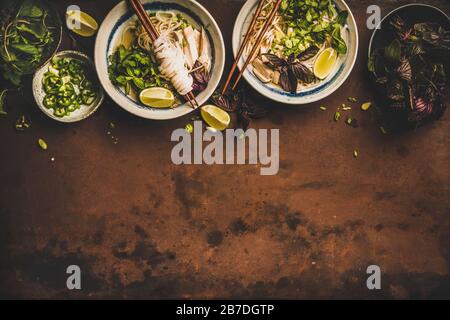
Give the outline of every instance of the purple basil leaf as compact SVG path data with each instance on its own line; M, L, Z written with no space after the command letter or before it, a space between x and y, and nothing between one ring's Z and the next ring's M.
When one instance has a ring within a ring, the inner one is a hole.
M244 130L247 130L250 124L251 119L250 118L247 112L248 111L241 111L238 116L239 122Z
M280 70L280 76L279 83L283 90L290 92L290 88L288 72L288 69L289 68L285 67Z
M268 53L263 55L268 59L269 66L270 65L275 68L279 68L283 67L287 65L286 61L280 58L274 54L270 54Z
M200 92L205 90L207 86L205 84L201 84L194 81L193 85L192 86L192 90L195 91Z
M298 80L293 70L291 65L288 70L289 90L290 88L289 92L293 94L297 93L298 84Z
M231 108L235 110L237 110L243 104L245 100L244 95L242 90L235 90L237 91L233 91L229 99L231 104Z
M432 115L433 111L433 104L425 99L421 97L417 97L419 98L414 98L414 103L413 110L409 116L409 120L413 122L419 122L424 120Z
M408 59L406 58L402 58L400 62L400 65L397 69L398 76L402 79L408 81L408 82L412 80L412 70L411 65Z
M293 53L291 54L290 54L288 58L287 63L290 65L294 63L295 59L296 58L294 53Z
M394 28L396 33L400 40L404 41L409 39L413 31L413 29L407 26L405 22L402 18L397 15L393 18L390 21L391 26Z
M192 76L193 76L195 82L199 84L205 85L209 82L210 78L209 72L203 68L192 72ZM194 70L195 69L199 68L203 65L197 61L194 66Z
M312 83L315 79L313 72L302 63L301 62L297 62L297 63L290 65L290 69L296 77L296 78L302 82L307 84Z
M387 84L388 80L388 78L386 77L379 77L376 79L376 83L382 85Z
M231 112L233 112L237 109L234 109L228 96L227 95L217 94L213 96L212 99L213 104L221 108L226 111Z
M405 97L404 89L402 83L399 81L392 81L388 86L387 92L387 96L390 100L397 101L404 101Z
M297 55L297 59L298 59L301 61L305 61L310 59L314 57L318 53L320 49L316 46L312 46L310 47L301 53Z

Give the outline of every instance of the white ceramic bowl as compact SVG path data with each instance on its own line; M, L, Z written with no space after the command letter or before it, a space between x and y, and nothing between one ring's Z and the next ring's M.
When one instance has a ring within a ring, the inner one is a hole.
M80 60L87 64L92 74L92 79L89 79L94 83L96 83L98 88L96 100L89 106L83 105L68 116L65 116L61 118L54 115L52 109L47 109L43 104L43 100L46 94L44 91L42 82L45 74L51 65L51 60L47 61L43 66L36 71L33 77L33 85L32 83L34 98L39 108L49 117L57 121L67 123L77 122L85 119L92 115L100 106L102 104L104 97L104 92L97 79L93 62L88 56L80 52L67 50L69 51L62 51L57 53L54 57L59 58L72 58Z
M348 11L349 15L347 20L346 33L348 50L346 55L340 56L335 68L327 78L316 85L303 90L294 94L286 92L279 87L273 84L264 84L256 77L252 71L252 66L248 67L243 76L252 87L261 94L274 101L282 103L296 105L312 103L323 99L335 92L346 80L350 74L356 61L358 50L358 44L359 40L357 26L353 15L347 4L342 0L335 0L334 2L339 9ZM248 0L242 8L235 23L232 40L234 56L236 57L238 51L243 41L257 6L258 0ZM241 69L245 62L245 57L241 57L238 65Z
M156 109L147 107L125 95L121 89L113 85L109 78L108 71L108 58L115 50L120 41L120 36L123 29L132 19L137 21L137 17L129 7L126 1L122 1L112 9L106 17L99 29L96 41L95 50L95 62L98 75L101 83L105 90L115 103L134 115L147 119L164 120L180 117L194 111L188 102L175 108L165 109ZM221 32L217 24L209 12L201 5L195 1L189 0L159 0L155 1L143 0L144 7L148 11L164 11L169 10L181 13L194 25L199 26L203 26L207 33L211 47L212 59L211 78L206 89L195 97L200 105L204 104L214 92L220 81L223 72L225 61L225 47Z

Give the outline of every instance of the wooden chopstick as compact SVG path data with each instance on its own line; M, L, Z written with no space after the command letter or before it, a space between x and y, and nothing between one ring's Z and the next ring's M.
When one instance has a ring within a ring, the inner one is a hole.
M265 24L257 39L255 44L245 63L240 71L238 76L231 90L233 91L235 89L243 75L246 69L252 60L254 55L259 48L264 38L264 37L272 23L275 18L277 12L283 0L277 0L277 2L265 23Z
M142 24L144 28L150 36L153 42L154 41L159 37L158 33L151 22L150 20L150 25L145 17L147 16L147 15L140 1L134 0L130 0L130 2L133 8Z
M152 40L153 41L157 40L159 33L151 21L147 13L140 0L129 0L136 14L147 32ZM195 97L191 91L183 97L191 104L194 109L199 106L198 102L196 101Z
M231 69L229 74L222 92L222 94L225 94L231 81L233 75L237 67L239 61L243 53L255 30L257 20L264 6L264 4L266 0L259 0L259 2L255 13L250 24L250 25L239 50Z

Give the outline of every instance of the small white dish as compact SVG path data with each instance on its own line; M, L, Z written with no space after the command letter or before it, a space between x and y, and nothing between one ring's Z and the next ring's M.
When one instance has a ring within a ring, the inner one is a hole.
M97 110L104 100L104 92L96 76L94 64L88 56L80 52L74 51L61 51L54 56L54 58L73 58L84 62L88 65L92 75L90 80L95 83L96 81L97 95L96 100L90 105L81 105L81 107L73 112L68 116L58 117L53 114L53 109L49 109L44 106L43 100L46 94L43 88L43 79L45 74L48 70L52 63L51 59L35 72L32 85L34 98L39 108L49 117L57 121L65 123L71 123L80 121L85 119L92 115Z
M188 102L174 108L162 109L156 109L145 106L138 101L132 99L128 96L119 88L112 84L108 72L108 57L113 53L120 42L120 38L121 32L126 25L137 19L136 15L129 7L126 1L122 1L111 10L104 20L99 29L96 41L95 52L95 62L98 75L101 83L107 93L112 99L116 103L124 109L137 116L144 118L158 120L166 120L180 117L190 113L194 110ZM207 33L211 47L212 65L210 73L211 78L206 89L196 96L197 102L201 105L205 103L214 92L220 81L223 71L225 63L225 46L221 32L216 22L209 12L201 5L195 1L189 0L160 0L156 1L144 0L143 4L146 11L165 11L169 10L181 13L193 24L197 26L203 26Z
M325 80L320 82L316 85L305 89L293 94L285 91L273 84L266 84L260 81L253 72L253 67L249 66L243 75L247 82L258 92L268 98L274 101L286 104L297 105L312 103L323 99L335 92L346 80L350 74L355 64L358 52L359 37L356 22L352 13L345 1L341 0L334 0L336 6L341 10L346 10L349 12L345 34L348 50L346 54L340 57L334 69ZM234 28L232 41L233 51L235 58L243 41L257 6L258 0L248 0L242 8L236 20ZM238 63L239 69L244 65L246 57L242 57Z

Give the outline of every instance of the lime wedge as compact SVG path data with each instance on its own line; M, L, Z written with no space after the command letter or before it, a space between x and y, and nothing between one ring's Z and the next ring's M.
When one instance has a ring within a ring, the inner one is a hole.
M165 88L159 87L152 87L154 88L149 88L142 91L139 96L140 100L144 105L155 108L168 108L172 107L175 101L175 97L171 91Z
M229 125L231 120L229 114L223 110L216 106L212 105L206 105L201 108L201 115L203 119L208 125L214 129L221 131L225 130Z
M326 49L320 53L315 62L314 67L314 75L321 80L326 78L331 72L335 66L337 59L337 53L334 49L330 48Z
M66 12L66 24L68 29L81 36L86 37L90 37L94 35L98 29L98 24L95 19L88 14L84 12L77 10L71 10Z

